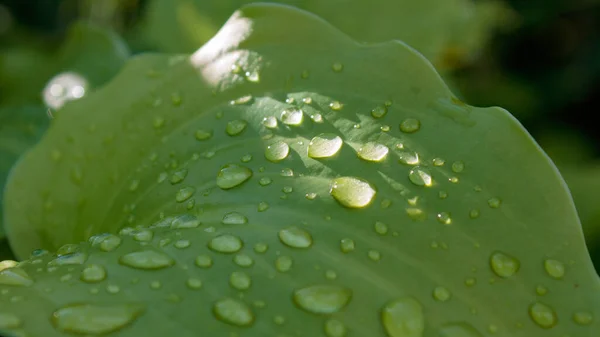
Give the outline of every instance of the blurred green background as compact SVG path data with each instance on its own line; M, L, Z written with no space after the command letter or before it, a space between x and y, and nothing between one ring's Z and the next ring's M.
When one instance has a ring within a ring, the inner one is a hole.
M367 42L383 41L394 38L404 40L429 58L456 93L470 104L481 106L497 105L508 109L522 122L556 163L572 191L583 225L586 240L597 270L600 270L600 209L597 202L600 189L600 135L594 112L600 104L600 0L571 0L553 1L531 0L420 0L281 0L276 2L291 4L317 13L356 39ZM22 151L38 139L48 123L48 116L58 112L64 102L83 96L112 78L130 55L151 51L178 53L191 52L212 36L237 7L253 1L245 0L0 0L0 190L10 166ZM0 260L9 256L5 245L0 244ZM32 118L15 118L16 114ZM60 73L68 76L54 78Z

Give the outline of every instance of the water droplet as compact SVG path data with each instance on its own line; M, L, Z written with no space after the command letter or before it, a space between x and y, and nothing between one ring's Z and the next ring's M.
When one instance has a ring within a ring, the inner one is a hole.
M329 319L325 322L324 329L325 333L327 337L345 337L347 333L347 329L343 323L337 320L333 319Z
M159 281L154 281L150 282L150 288L156 290L161 288L162 287L162 283Z
M453 222L452 221L450 214L446 212L441 212L436 215L439 222L445 225L449 225Z
M331 186L330 195L343 206L350 208L360 208L368 206L372 201L376 193L375 189L366 181L358 178L350 177L341 177L333 180Z
M409 172L409 180L414 184L418 186L431 186L432 184L432 179L431 175L428 170L422 167L418 166L414 168Z
M230 101L230 105L241 105L249 103L252 101L253 97L252 95L247 95L238 98L234 100ZM217 118L220 118L218 115ZM221 113L222 115L222 112Z
M472 219L474 219L478 217L479 217L480 213L480 211L476 209L472 209L469 213L469 217Z
M200 279L194 278L190 278L186 280L186 286L191 289L196 290L202 288L203 284L203 283Z
M293 260L291 257L287 256L279 256L275 261L275 268L280 272L287 272L292 268L293 264Z
M99 305L85 304L76 304L63 307L54 312L52 316L52 323L59 331L70 333L88 335L102 335L118 331L130 324L144 312L144 308L140 305L128 304Z
M552 308L540 302L537 302L532 304L529 308L529 314L533 321L539 326L545 329L551 328L555 326L558 320L556 314Z
M297 126L303 123L303 111L299 109L293 108L289 108L282 111L280 118L283 123L287 125L293 126Z
M266 186L272 183L272 179L269 177L261 177L259 181L259 184L262 186Z
M434 158L432 161L433 165L437 167L440 167L444 165L445 164L445 160L441 158Z
M238 290L245 290L249 289L252 283L250 276L249 276L244 272L234 271L230 276L229 282L232 287Z
M252 177L252 172L248 167L241 166L234 164L229 164L222 167L219 171L217 175L217 185L222 189L230 189L240 185Z
M280 230L278 235L281 242L286 245L293 248L308 248L312 245L313 241L311 235L306 231L297 227L293 226Z
M293 192L293 187L289 186L285 186L282 188L282 192L286 193L287 194L288 194Z
M260 81L260 76L258 72L259 71L253 70L255 71L249 71L245 72L245 77L248 82L257 83Z
M211 257L207 255L200 255L196 257L194 262L197 267L204 268L209 268L213 265L213 261Z
M573 315L573 321L578 324L581 325L590 325L594 320L592 313L584 311L579 311L581 312L575 312Z
M147 242L151 241L154 235L154 234L152 231L148 230L139 230L141 231L134 232L133 235L134 240L138 241L139 242Z
M433 294L434 299L441 302L445 302L451 298L451 293L448 289L444 287L439 286L434 289Z
M226 133L230 136L236 136L242 133L246 128L248 124L248 122L244 120L232 120L227 123L226 128Z
M176 202L181 203L185 202L193 196L195 192L195 188L190 186L186 186L178 190L175 197Z
M174 185L182 182L186 177L188 173L188 170L186 169L181 169L176 171L172 174L172 175L170 179L170 183Z
M187 248L191 245L191 241L189 240L177 240L174 244L173 246L178 249L183 249Z
M216 237L211 240L208 245L210 249L216 252L229 254L230 253L234 253L239 251L243 246L243 242L239 237L228 234L224 234Z
M384 105L382 106L378 106L371 110L371 114L373 117L378 119L383 117L387 114L388 110L386 106Z
M0 312L0 329L7 329L5 330L19 328L22 324L22 323L21 319L17 316L11 313ZM17 337L20 335L15 335L15 337ZM26 337L26 335L22 336Z
M354 251L355 247L355 243L354 240L347 238L345 238L340 241L340 248L343 253L348 253Z
M195 138L199 141L204 141L209 139L212 138L213 134L213 131L211 130L204 129L200 129L195 132Z
M120 287L118 285L110 284L106 286L106 291L111 294L116 294L120 292Z
M259 212L263 212L267 210L270 207L268 203L264 202L260 202L257 207L257 211Z
M462 322L458 323L452 323L443 325L438 331L438 336L441 337L483 337L483 335L472 326L467 323Z
M102 281L106 278L107 274L106 270L102 265L92 264L85 267L82 271L80 277L82 281L89 283L94 283Z
M467 278L466 278L464 282L467 287L471 287L475 285L476 285L477 281L475 278L471 277Z
M152 250L144 250L140 251L134 252L121 256L119 259L119 263L136 269L153 270L161 269L169 267L175 264L175 261L170 257L162 253Z
M268 249L268 245L264 243L260 242L261 243L256 243L254 246L254 251L259 254L261 254L265 253Z
M446 199L448 197L448 193L445 191L439 191L438 193L438 197L441 199Z
M343 64L340 62L334 62L332 65L332 70L335 72L341 72L343 69Z
M498 198L492 198L488 200L488 204L490 208L499 208L501 204L501 200Z
M16 267L8 268L0 271L0 285L17 286L29 286L33 285L34 281L23 269Z
M368 257L373 261L379 261L381 258L381 254L379 251L375 250L369 250L367 254Z
M310 192L305 194L305 198L309 200L314 200L317 196L317 194L313 192Z
M398 153L399 161L401 163L407 165L418 165L420 161L418 153L414 152L403 151Z
M389 151L388 147L384 145L372 142L368 142L361 147L357 153L358 157L364 160L368 161L379 162L384 160L387 155Z
M137 180L132 180L129 186L129 191L131 192L135 192L139 187L140 181L136 179Z
M118 248L121 244L122 240L121 238L115 235L111 234L105 234L101 235L98 235L90 238L90 241L93 247L99 246L100 250L105 252L109 252L113 251Z
M245 254L238 254L233 258L234 263L241 267L246 267L244 268L251 267L254 263L254 261L249 255Z
M547 294L548 290L547 288L542 285L537 285L536 288L536 294L539 296L543 296Z
M171 229L183 229L196 228L200 226L201 224L200 220L195 216L194 215L186 214L182 214L173 219L170 225Z
M247 223L248 219L242 214L238 212L229 212L224 215L222 220L222 224L229 225L242 225Z
M385 235L387 234L389 229L388 228L387 224L383 223L384 222L377 221L376 223L375 221L374 228L375 232L380 235Z
M231 72L234 74L240 74L242 71L242 69L240 65L234 63L234 64L231 65Z
M519 270L520 266L520 262L515 258L509 255L499 252L494 252L490 257L490 264L492 269L496 275L503 278L507 278L513 276Z
M457 161L452 164L452 171L456 173L459 173L463 171L465 166L463 162L461 161Z
M341 102L337 101L332 101L329 105L330 109L334 111L338 111L342 110L344 105Z
M249 326L253 324L254 320L254 315L249 307L244 303L238 300L228 298L216 301L213 307L213 311L216 317L220 320L228 324L239 326Z
M302 309L315 314L330 314L338 312L344 308L350 301L352 297L352 292L350 289L332 285L313 285L294 291L293 298L296 305Z
M294 175L294 171L290 168L285 168L281 170L280 175L284 177L293 177Z
M388 125L384 125L380 127L381 131L386 132L390 131L390 126Z
M339 152L343 144L342 139L338 135L330 133L322 133L311 140L308 146L308 156L312 158L327 158L333 156Z
M311 115L311 119L316 123L322 123L323 121L323 116L321 114L317 113L313 115Z
M408 118L401 122L400 126L400 130L405 133L414 133L420 130L421 125L419 120L412 118Z
M267 146L265 152L265 158L272 162L276 162L280 161L284 159L288 156L289 152L289 146L287 143L280 141Z
M424 329L425 321L421 304L413 298L405 297L390 302L385 305L381 313L381 318L383 326L389 337L422 337Z
M549 259L548 259L544 261L544 266L545 270L549 276L556 279L560 279L564 277L565 273L565 265L561 262L557 260Z

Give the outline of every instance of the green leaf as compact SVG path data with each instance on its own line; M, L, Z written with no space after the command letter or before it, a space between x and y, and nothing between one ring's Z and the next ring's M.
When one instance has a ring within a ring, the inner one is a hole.
M44 108L39 106L25 106L18 108L4 108L0 109L0 201L2 197L6 180L12 165L17 161L21 154L27 150L39 140L49 124L49 120ZM0 209L0 242L4 240L5 235L3 223L4 214ZM4 252L0 253L0 261L3 260Z
M314 15L284 6L252 5L239 10L210 42L188 58L148 55L133 59L113 82L86 98L66 106L42 141L20 161L8 185L5 205L10 241L21 259L34 248L59 249L56 255L38 251L18 266L0 272L0 302L9 331L48 336L70 333L95 335L119 330L118 336L198 336L411 336L594 336L600 325L600 282L592 267L572 200L556 168L520 124L502 108L476 108L457 101L428 62L404 43L359 44ZM119 234L93 236L86 244L58 246L104 232Z
M376 0L367 2L360 0L316 1L312 0L278 0L273 2L292 5L312 12L322 17L358 41L371 42L381 42L396 39L403 40L437 64L449 67L461 62L468 62L488 41L493 31L500 27L505 27L513 22L512 13L503 2L495 1L474 2L470 0L429 0L419 1L397 0ZM143 39L149 45L161 51L170 52L191 52L211 38L226 20L232 11L242 5L254 2L249 0L232 0L215 2L200 0L154 0L149 2L143 21L133 39Z

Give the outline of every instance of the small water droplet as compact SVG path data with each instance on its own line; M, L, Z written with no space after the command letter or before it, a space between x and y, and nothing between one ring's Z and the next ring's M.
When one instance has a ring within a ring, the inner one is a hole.
M216 302L213 306L213 311L216 317L220 320L228 324L243 327L252 325L254 321L254 315L251 310L249 306L242 302L241 301L229 298L225 298Z
M141 230L133 233L133 237L135 241L142 242L147 242L151 241L155 233L150 230Z
M312 245L313 241L311 235L306 231L297 227L293 226L280 230L278 235L281 242L286 245L293 248L308 248Z
M21 327L22 323L22 320L17 316L11 313L0 312L0 329L7 329L5 330L11 329L15 329ZM20 337L21 335L16 334L15 337ZM23 337L25 337L28 335L23 335Z
M330 109L334 111L338 111L342 110L344 106L341 102L337 101L332 101L329 105Z
M284 177L292 177L294 176L294 172L293 169L289 168L285 168L281 170L280 175Z
M310 192L305 194L305 198L309 200L314 200L317 196L317 194L313 192Z
M251 154L246 154L244 155L240 158L240 160L241 162L246 163L250 162L252 159L253 158Z
M552 259L548 259L544 261L544 267L547 274L551 277L556 279L560 279L564 277L565 273L565 265L561 262L557 260Z
M440 167L444 165L445 164L445 160L441 158L434 158L432 161L433 165L437 167Z
M477 281L475 278L471 277L467 278L466 278L464 282L467 287L471 287L475 285L476 285Z
M344 308L350 301L352 297L352 292L350 289L332 285L313 285L296 290L293 295L294 303L303 310L316 314L330 314L338 312Z
M368 206L374 198L376 193L375 189L366 181L358 178L350 177L341 177L333 180L331 186L330 195L343 206L350 208L362 208Z
M325 333L327 337L345 337L347 333L347 330L345 326L342 322L335 319L329 319L325 322L324 329Z
M173 246L178 249L184 249L190 247L191 243L191 241L189 240L176 240Z
M247 223L248 219L242 214L238 212L229 212L224 215L222 220L222 224L229 225L242 225Z
M316 123L322 123L323 121L323 116L319 113L315 113L317 114L311 115L311 119Z
M105 252L109 252L113 251L118 248L121 244L122 240L121 238L115 235L111 234L102 234L104 235L99 235L91 237L90 241L93 247L99 246L100 250Z
M478 218L480 215L480 211L476 209L472 209L469 213L469 217L472 219Z
M456 173L459 173L463 171L465 167L464 163L461 161L457 161L452 164L452 171Z
M87 266L82 270L80 278L83 281L89 283L94 283L102 281L106 278L107 274L106 270L102 265L92 264Z
M251 95L247 95L238 98L234 100L230 101L230 105L243 105L249 103L253 100L253 96ZM220 118L219 116L218 118ZM222 112L221 113L222 115Z
M337 61L332 64L332 70L335 72L340 72L342 71L344 67L342 63Z
M187 176L188 172L188 170L186 169L181 169L176 171L175 171L172 175L170 179L170 183L173 185L181 183Z
M257 207L257 211L259 212L263 212L266 211L270 207L268 203L266 202L260 202Z
M439 191L438 193L438 197L441 199L446 199L448 197L448 193L445 191Z
M447 288L440 286L439 286L434 289L433 294L434 299L441 302L445 302L451 298L451 293Z
M201 224L200 220L195 216L193 215L187 214L183 214L176 217L176 218L171 221L170 227L173 229L196 228L200 226Z
M181 203L185 202L193 196L195 192L195 188L190 186L186 186L178 190L175 197L176 202Z
M552 308L540 302L537 302L532 304L529 308L529 314L534 323L541 327L545 329L551 328L555 326L558 320L556 314Z
M215 252L224 253L228 254L238 252L244 246L242 241L239 237L232 235L228 234L224 234L214 238L209 242L208 247Z
M539 296L543 296L547 294L548 293L548 289L542 285L537 285L536 288L536 294Z
M278 123L277 119L273 116L263 117L262 123L266 128L273 129L277 128L278 124Z
M213 134L213 132L212 130L200 129L195 132L195 138L199 141L204 141L209 139L212 138Z
M196 290L202 288L203 284L203 283L200 279L194 278L190 278L186 280L186 286L191 289Z
M261 177L259 181L259 184L262 186L266 186L272 183L272 179L269 177Z
M200 255L196 257L194 262L197 267L204 268L209 268L213 265L213 261L211 257L207 255Z
M228 122L226 126L226 133L230 136L236 136L242 133L246 128L248 124L248 122L244 120L233 120L229 122Z
M501 200L498 198L491 198L488 200L488 204L490 208L499 208L501 204Z
M418 153L414 152L404 151L398 153L399 161L401 163L407 165L418 165L420 161Z
M354 251L355 247L355 243L354 240L347 238L345 238L340 241L340 248L343 253L348 253Z
M438 336L441 337L482 337L484 336L471 325L463 322L458 323L451 323L443 325L438 331Z
M581 311L579 312L575 312L573 315L573 321L578 324L581 325L590 325L594 320L593 314L590 312L585 311Z
M252 281L249 275L244 272L236 271L230 275L230 277L229 282L232 287L238 290L246 290L250 288L252 283Z
M386 132L390 131L390 129L391 129L389 125L384 125L380 127L381 131Z
M253 71L249 71L245 72L245 79L249 82L253 83L257 83L260 82L260 76L258 72L259 71L254 70Z
M23 269L16 267L10 267L12 268L7 268L0 271L0 285L17 286L23 286L27 287L33 285L34 281Z
M231 72L234 74L240 74L242 71L242 67L239 65L234 63L234 64L231 65Z
M414 184L418 186L431 186L432 184L432 179L431 175L428 170L422 167L418 166L414 168L409 172L409 180Z
M241 267L246 267L244 268L251 267L254 263L254 261L249 255L245 254L238 254L233 258L234 263Z
M222 167L219 171L217 175L217 186L223 189L230 189L240 185L252 177L253 173L250 169L246 167L233 164L229 164Z
M374 229L377 234L381 235L385 235L387 234L389 229L387 225L387 224L384 223L379 221L376 221L374 225Z
M436 215L439 222L445 225L449 225L453 222L452 221L450 214L446 212L441 212Z
M327 158L333 156L339 152L343 144L342 139L338 135L331 133L323 133L311 139L308 148L308 157L319 159L320 158Z
M375 118L380 119L378 118L383 118L387 113L388 111L387 106L383 105L384 106L377 106L373 109L371 111L371 115Z
M368 142L361 147L357 153L358 157L364 160L368 161L379 162L384 160L387 155L389 151L388 147L384 145L372 142Z
M381 312L381 318L383 326L389 337L422 337L424 329L425 321L421 304L413 298L405 297L390 302L386 304Z
M408 118L401 122L400 126L400 130L405 133L414 133L420 130L421 125L419 120L412 118Z
M141 251L134 252L121 256L119 259L119 263L123 265L138 269L150 270L154 270L166 268L174 265L175 261L170 257L163 253L152 250L143 250Z
M302 110L294 108L289 108L282 111L280 118L283 123L287 125L293 126L297 126L302 124L303 120L303 116L304 114Z
M268 249L268 245L265 243L259 242L261 243L256 243L254 246L254 251L259 254L264 254Z
M503 278L507 278L512 276L517 273L520 267L520 262L515 258L507 254L500 252L494 252L490 257L490 265L495 274Z
M375 250L369 250L367 254L368 257L373 261L379 261L381 258L381 254L379 251Z
M278 271L283 273L288 271L292 268L293 264L293 260L291 257L287 256L279 256L275 261L275 266Z
M286 142L279 141L267 146L265 152L265 158L272 162L276 162L280 161L284 159L288 156L289 152L289 146Z
M118 331L135 321L140 316L144 313L144 307L137 304L107 304L103 305L81 304L74 304L60 308L53 313L51 319L54 326L60 331L70 333L88 335L103 335Z

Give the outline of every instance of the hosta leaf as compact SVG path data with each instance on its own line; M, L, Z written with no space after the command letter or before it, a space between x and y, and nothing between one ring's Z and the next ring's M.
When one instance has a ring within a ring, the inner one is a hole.
M4 108L0 109L0 200L2 200L2 194L8 174L12 166L17 160L21 154L27 150L39 140L49 124L48 117L44 108L39 106L24 106L20 108ZM0 242L5 236L3 222L3 211L0 209ZM4 254L0 254L0 261L1 261Z
M470 0L427 0L421 1L399 0L376 0L372 1L350 0L319 1L314 0L278 0L268 1L292 5L312 12L324 18L347 34L359 41L368 42L379 42L400 39L406 42L440 65L452 66L457 62L465 62L483 47L494 30L511 22L511 11L502 3L498 1L475 2ZM214 2L199 0L153 0L149 4L139 33L149 45L162 51L175 52L191 52L212 37L234 9L244 4L255 2L248 0L231 0Z
M35 248L59 249L56 255L36 251L30 259L0 274L1 305L6 329L47 336L75 333L91 335L119 331L118 336L232 336L488 336L593 336L599 327L599 281L591 265L572 200L556 168L517 121L501 108L475 108L456 100L426 59L400 42L360 45L322 20L307 13L287 7L254 4L237 12L211 41L190 57L143 56L132 61L113 82L85 99L66 106L42 142L22 159L9 183L5 205L11 241L20 258ZM113 235L93 237L87 244L59 246L105 232Z

